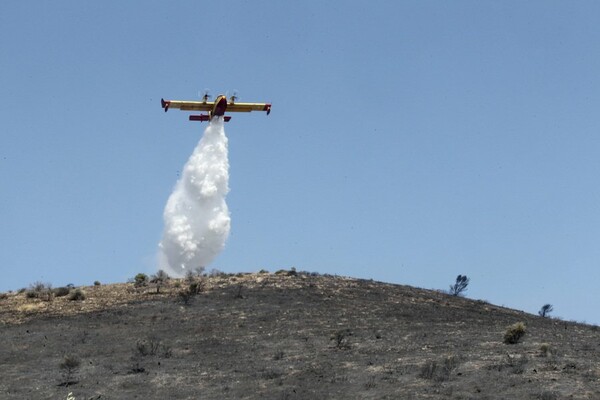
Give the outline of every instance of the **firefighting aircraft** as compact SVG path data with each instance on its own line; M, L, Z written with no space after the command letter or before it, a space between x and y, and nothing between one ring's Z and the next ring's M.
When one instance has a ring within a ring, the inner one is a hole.
M209 95L205 94L202 98L202 101L187 101L167 100L161 99L161 105L166 112L171 108L175 108L184 111L207 111L209 114L193 115L188 116L190 121L209 121L215 117L223 117L225 122L230 120L232 116L225 116L224 112L240 112L265 111L269 116L271 109L271 103L246 103L236 102L237 96L234 95L227 99L226 95L220 95L213 101L209 101Z

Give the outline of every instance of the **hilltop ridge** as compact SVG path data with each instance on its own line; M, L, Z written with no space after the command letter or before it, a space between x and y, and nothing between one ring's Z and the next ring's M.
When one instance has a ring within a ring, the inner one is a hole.
M0 379L0 390L7 398L64 399L70 391L78 399L210 399L214 398L249 399L385 399L408 398L450 399L587 399L600 398L600 333L598 327L540 317L480 301L407 286L343 277L281 271L276 274L265 273L226 275L169 280L158 288L154 285L137 287L131 283L82 287L86 300L69 300L68 295L45 300L26 296L26 292L9 294L0 301L0 327L3 339L0 360L4 373ZM503 338L509 326L520 322L526 326L526 335L515 344L506 344Z

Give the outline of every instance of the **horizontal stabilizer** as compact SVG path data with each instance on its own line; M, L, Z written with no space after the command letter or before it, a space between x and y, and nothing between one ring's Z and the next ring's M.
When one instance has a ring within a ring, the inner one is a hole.
M189 118L190 121L201 121L199 122L206 121L210 121L210 119L209 115L203 114L199 115L190 115ZM231 117L232 116L223 116L225 122L226 122L230 121Z

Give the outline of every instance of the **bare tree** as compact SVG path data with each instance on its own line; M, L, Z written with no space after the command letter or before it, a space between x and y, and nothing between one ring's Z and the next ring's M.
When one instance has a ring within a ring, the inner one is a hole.
M449 293L454 296L458 296L466 290L470 280L466 275L458 275L455 284L451 285L450 284L450 288Z
M542 317L547 317L549 313L553 311L553 306L550 304L544 304L538 312L538 314Z
M152 276L151 280L149 281L152 283L156 286L157 292L158 293L160 292L160 288L166 284L166 283L170 278L166 272L161 269L162 270L158 270L156 274Z

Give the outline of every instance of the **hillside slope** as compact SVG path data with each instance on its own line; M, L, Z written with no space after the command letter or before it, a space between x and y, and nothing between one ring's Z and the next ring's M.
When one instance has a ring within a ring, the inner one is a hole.
M85 287L86 300L70 301L66 296L47 301L27 298L25 293L9 295L0 301L0 368L0 391L2 399L65 399L70 391L76 399L507 399L600 399L600 332L597 327L543 318L469 299L453 297L438 292L357 279L301 274L243 274L202 279L202 291L184 303L179 293L189 286L184 280L170 280L157 295L154 287L134 288L132 283ZM516 345L502 343L507 327L518 322L526 324L526 335ZM65 356L73 362L65 364Z

